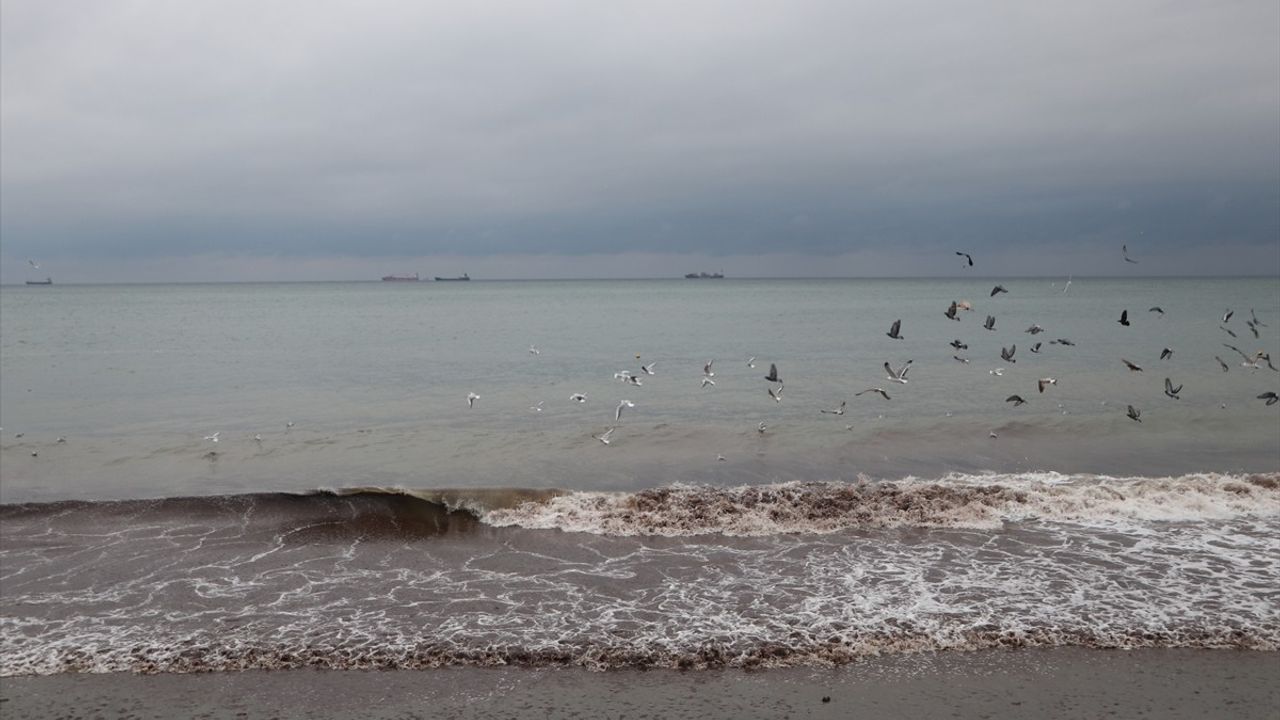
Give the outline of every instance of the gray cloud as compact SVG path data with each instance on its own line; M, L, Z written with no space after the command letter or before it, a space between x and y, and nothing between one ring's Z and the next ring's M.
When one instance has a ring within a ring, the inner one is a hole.
M991 255L1075 243L1081 248L1144 240L1186 263L1168 272L1195 272L1201 257L1233 247L1241 264L1230 272L1258 271L1246 258L1280 256L1280 6L1273 2L998 4L951 8L909 3L540 4L522 8L410 3L6 2L0 8L0 279L18 281L25 256L52 258L71 267L120 260L122 269L195 256L237 259L218 266L251 278L274 257L337 273L396 258L549 256L561 267L604 272L595 258L627 253L672 259L796 257L852 257L868 252L908 268L932 251L962 245ZM1011 273L1037 271L1031 252Z

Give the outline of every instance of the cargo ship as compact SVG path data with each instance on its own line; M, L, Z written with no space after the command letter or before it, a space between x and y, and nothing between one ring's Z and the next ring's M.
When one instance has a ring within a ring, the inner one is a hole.
M381 278L383 282L417 282L420 280L419 276L416 272L413 276L402 275L404 276L392 275L384 276Z
M454 277L442 277L436 276L434 281L470 281L470 277L466 272L462 276Z
M53 285L51 277L44 280L27 280L25 285Z
M705 272L701 272L699 273L689 273L684 276L687 279L723 279L724 277L723 272L709 274Z

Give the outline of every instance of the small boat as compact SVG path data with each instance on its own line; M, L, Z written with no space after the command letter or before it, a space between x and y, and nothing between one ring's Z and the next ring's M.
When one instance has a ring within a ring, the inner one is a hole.
M709 274L705 272L698 273L689 273L684 276L687 279L723 279L724 277L723 273L715 273Z
M47 278L44 280L27 280L25 285L37 285L41 286L53 284L51 278Z
M417 282L420 280L419 276L416 272L414 275L410 276L405 275L401 276L393 275L384 276L381 278L383 282Z
M470 277L466 272L462 276L454 277L444 277L436 276L434 281L470 281Z

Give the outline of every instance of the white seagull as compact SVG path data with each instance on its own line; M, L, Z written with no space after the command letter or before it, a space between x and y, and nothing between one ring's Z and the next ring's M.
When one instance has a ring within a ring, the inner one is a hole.
M615 422L620 421L621 414L624 408L634 408L635 404L629 400L623 399L618 404L615 411Z
M593 435L592 437L598 440L605 445L610 445L610 439L615 429L614 427L609 427L607 430L599 435Z
M220 431L216 432L209 436L206 436L202 439L211 441L215 443L219 442Z
M899 370L894 371L888 362L886 361L883 366L888 375L886 379L897 383L904 384L908 383L907 376L912 360L908 360Z
M473 392L469 392L467 396L467 401L469 408L473 407L475 400L481 399L479 395Z
M587 399L587 395L582 393L575 393L568 397L571 400L580 403L584 403Z

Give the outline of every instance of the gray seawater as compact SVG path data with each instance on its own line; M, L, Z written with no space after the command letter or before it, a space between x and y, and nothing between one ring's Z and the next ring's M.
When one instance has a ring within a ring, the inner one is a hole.
M392 484L411 487L496 486L634 489L680 481L730 484L792 480L1046 470L1131 475L1277 469L1280 414L1254 397L1280 387L1280 373L1246 370L1224 342L1280 360L1280 281L1273 279L1076 280L1064 295L1061 280L998 280L1010 293L988 298L994 280L784 280L263 284L0 288L0 455L5 469L0 501L125 498ZM613 380L613 373L656 361L655 374L636 388ZM786 385L781 404L770 400L763 376L775 361ZM881 365L914 361L907 386L888 383ZM611 425L620 399L632 400L607 448L591 438ZM969 299L975 307L956 323L942 316L949 301ZM967 366L953 360L952 338L969 343ZM1256 340L1244 325L1251 308L1266 326ZM1184 386L1180 401L1163 396L1164 377ZM702 365L712 358L716 386L701 388ZM1233 339L1218 327L1226 309L1234 309ZM873 385L887 388L893 400L855 393ZM901 318L904 341L885 337L891 321ZM1001 361L999 348L1017 344L1016 364ZM1047 375L1060 381L1041 396L1035 381ZM1141 425L1124 416L1128 403L1143 410ZM849 401L843 418L818 412ZM1030 402L1016 409L1003 401L1016 392ZM995 333L981 328L987 313L998 318ZM1121 357L1144 366L1143 374L1126 371ZM1035 322L1047 331L1034 337L1023 331ZM1130 312L1131 327L1116 323L1122 309ZM581 406L568 399L575 391L589 395ZM1215 355L1233 367L1223 374ZM482 396L469 410L469 392Z
M972 280L773 280L291 284L2 287L0 298L0 675L78 671L180 671L299 667L426 667L462 664L712 667L848 662L884 653L1038 645L1280 648L1280 408L1255 397L1280 387L1280 372L1248 368L1224 342L1280 360L1280 279L1075 280L1064 295L1062 279ZM912 361L908 385L889 383L881 366ZM766 393L770 362L786 382L780 403ZM952 299L973 302L957 323L942 316ZM715 387L700 387L704 362L714 358ZM1183 387L1180 400L1163 395L1164 377ZM641 387L614 380L622 369L641 375ZM902 319L902 341L885 337L892 320ZM1001 361L999 348L1017 344L1016 363ZM1263 324L1256 339L1245 324L1253 311ZM1003 400L1016 392L1029 402L1015 409ZM1125 416L1128 404L1142 409L1141 424ZM970 344L955 362L952 338ZM592 437L616 425L608 446ZM892 399L856 392L880 386ZM614 420L621 399L636 404ZM1037 378L1059 379L1040 394Z

